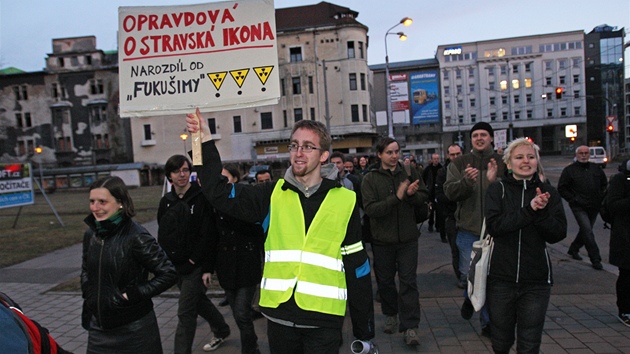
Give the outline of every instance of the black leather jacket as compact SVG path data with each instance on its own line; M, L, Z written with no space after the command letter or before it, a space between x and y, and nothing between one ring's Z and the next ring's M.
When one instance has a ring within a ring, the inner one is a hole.
M92 315L101 328L109 329L130 323L141 318L153 309L152 297L161 293L175 284L177 275L174 267L153 236L143 227L127 217L118 226L106 225L108 221L102 222L107 230L97 232L94 216L90 215L84 221L91 227L84 233L82 262L81 283L84 301L83 326L87 326ZM149 271L156 276L149 280ZM123 297L123 293L127 293L128 301Z

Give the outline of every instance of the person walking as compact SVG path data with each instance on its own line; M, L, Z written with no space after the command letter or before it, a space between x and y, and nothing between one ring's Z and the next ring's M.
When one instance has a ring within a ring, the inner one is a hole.
M628 217L630 214L630 160L625 160L619 167L619 172L611 178L608 186L607 197L607 208L611 212L612 218L610 238L610 247L609 260L611 264L617 266L619 270L616 286L616 292L618 312L617 319L626 326L630 327L630 218Z
M160 201L157 215L158 229L158 241L176 267L178 277L177 284L180 291L177 312L178 320L174 341L174 353L178 354L191 353L197 325L197 317L200 316L206 320L215 335L205 347L212 350L216 350L230 333L230 328L219 311L205 293L211 281L211 271L209 261L210 236L217 232L212 217L212 208L203 195L198 182L191 183L190 178L192 167L188 158L182 155L173 155L166 161L164 169L167 180L173 185L171 191L163 196Z
M82 315L82 326L88 330L87 354L134 353L159 354L163 352L158 325L151 298L158 295L175 284L177 277L176 269L155 239L146 229L132 219L135 214L134 206L125 184L119 177L109 176L96 181L89 187L89 204L91 213L84 220L89 227L83 238L83 244L81 274L81 288L84 301ZM154 275L149 279L149 273Z
M428 192L414 169L409 168L409 175L399 161L400 149L398 142L391 138L383 138L376 145L377 154L380 164L365 175L362 182L363 207L370 220L372 239L372 249L374 260L374 269L381 301L382 313L387 316L384 332L390 334L397 332L404 332L404 340L407 345L418 345L420 342L417 334L420 318L419 292L417 283L418 243L419 232L414 218L414 206L419 206L428 200ZM396 274L398 274L398 290L396 284Z
M267 332L271 354L338 353L342 342L342 329L347 307L350 312L354 337L370 348L374 334L374 320L370 264L362 242L359 211L354 192L342 187L337 179L338 169L332 164L321 165L328 160L332 140L326 128L320 121L302 120L294 124L288 148L291 164L283 178L271 183L250 185L240 184L227 184L226 178L221 175L221 159L206 123L197 108L196 113L186 115L187 128L191 133L202 131L202 145L203 165L197 168L205 195L219 211L248 222L262 224L266 232L264 269L261 284L260 307L267 320Z
M436 178L438 171L444 167L439 163L440 159L439 154L435 153L432 155L428 165L423 171L422 178L428 190L429 195L430 211L428 222L428 231L433 232L435 227L436 231L439 231L442 223L440 211L436 204L435 185ZM447 240L443 239L441 240L444 242Z
M472 145L472 151L458 158L449 164L444 189L447 198L458 203L456 212L457 226L458 230L456 243L459 250L460 283L466 284L470 266L470 258L473 242L479 240L484 214L484 197L489 185L504 175L506 167L502 160L502 156L494 152L492 145L493 141L493 128L488 122L479 122L472 127L470 134ZM460 311L463 318L469 320L475 311L468 297L467 290L464 290L464 302ZM480 322L483 336L490 337L489 315L485 306L480 312Z
M494 243L489 265L486 299L490 317L492 347L496 354L508 354L516 337L518 353L539 353L545 318L553 282L552 263L546 245L559 242L566 237L567 224L561 197L555 188L541 180L538 175L541 165L538 146L525 138L518 138L511 142L505 150L503 160L509 171L502 180L493 183L489 186L485 196L484 211L488 233L493 237Z
M564 168L561 174L558 184L558 190L561 195L568 203L579 227L579 231L569 248L568 253L573 259L582 260L579 251L582 246L586 247L593 269L602 270L601 257L593 230L593 226L596 220L608 182L605 174L600 167L589 162L590 155L588 146L579 146L576 150L576 161Z

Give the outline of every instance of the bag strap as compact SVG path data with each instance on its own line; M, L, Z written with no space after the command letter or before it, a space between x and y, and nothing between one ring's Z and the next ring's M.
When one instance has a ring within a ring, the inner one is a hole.
M482 226L480 236L480 240L484 240L486 237L486 236L490 237L492 236L486 235L486 220L485 215L483 219ZM504 185L502 181L499 181L502 187L502 199L504 198L505 190Z

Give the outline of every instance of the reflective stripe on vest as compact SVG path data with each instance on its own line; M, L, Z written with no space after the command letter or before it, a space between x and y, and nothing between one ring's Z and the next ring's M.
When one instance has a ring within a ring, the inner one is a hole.
M294 293L296 305L305 310L341 316L345 315L347 295L347 290L342 255L354 253L363 249L361 243L340 247L346 235L348 224L356 202L356 193L344 188L334 188L329 190L306 233L303 211L298 194L290 189L282 190L283 180L278 180L271 197L269 230L265 245L265 262L263 278L261 282L260 306L275 308L290 299Z

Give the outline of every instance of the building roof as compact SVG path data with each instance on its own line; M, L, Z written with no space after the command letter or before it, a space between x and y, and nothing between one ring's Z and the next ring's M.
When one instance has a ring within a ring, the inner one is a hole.
M4 69L0 69L0 75L8 75L15 74L24 73L26 72L22 70L14 67L8 67Z
M429 67L438 66L439 64L438 60L434 58L430 58L428 59L414 60L398 62L389 62L389 70L402 69L414 68ZM369 69L376 72L385 70L385 63L379 64L369 65Z
M276 30L279 32L321 27L345 25L359 25L368 28L356 20L359 13L348 8L323 1L317 4L311 5L276 9Z

